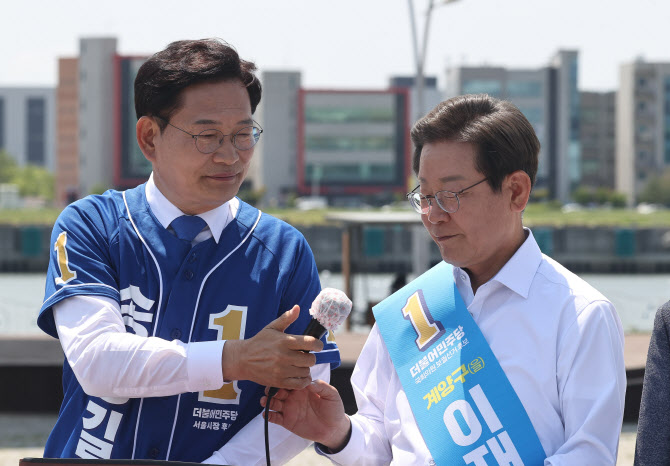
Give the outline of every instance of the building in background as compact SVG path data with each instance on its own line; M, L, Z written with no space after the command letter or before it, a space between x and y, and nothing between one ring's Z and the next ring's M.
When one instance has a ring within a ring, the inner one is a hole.
M640 59L633 63L620 66L620 78L616 101L616 189L626 195L629 205L633 205L651 177L660 174L670 166L670 63L648 63Z
M512 69L486 66L476 67L452 67L447 70L446 96L450 97L465 94L474 94L485 93L497 98L511 101L523 112L533 126L541 143L538 172L535 191L544 190L550 198L568 202L571 192L580 184L580 177L579 92L577 87L578 71L578 53L574 51L560 50L552 59L549 65L538 69Z
M390 88L397 88L406 89L409 91L410 105L410 128L416 121L421 118L429 112L444 99L444 92L438 88L437 77L433 76L428 76L424 77L423 101L423 108L419 108L418 97L418 93L415 84L416 77L412 76L399 76L390 78Z
M300 90L298 105L298 148L296 172L298 194L303 195L326 196L333 205L357 205L361 202L377 205L389 203L400 198L407 190L408 179L411 175L409 128L409 92L401 87L386 90L372 91L338 90Z
M79 129L79 195L84 196L92 192L100 191L113 186L114 151L115 145L114 137L115 110L115 70L114 66L117 42L116 38L85 38L80 40L78 99L79 107L78 125Z
M147 180L152 168L141 153L135 139L135 125L137 120L135 115L133 85L136 73L147 57L129 57L117 55L117 38L81 38L79 44L80 52L77 58L60 58L59 63L59 72L57 113L58 141L56 168L56 182L57 200L65 204L94 192L100 192L112 187L121 189L135 186Z
M500 67L460 67L447 70L447 96L453 96L467 94L487 94L493 97L512 101L524 114L532 125L540 142L541 146L535 192L542 190L549 195L555 196L558 191L558 179L552 179L551 174L554 170L551 146L553 140L550 129L553 119L551 108L551 73L548 68L533 70L510 70Z
M409 132L416 116L425 114L446 97L469 93L485 93L514 102L531 122L541 142L540 162L534 195L567 202L577 186L613 188L626 194L630 205L634 204L650 177L663 172L670 164L670 63L646 63L642 60L621 67L618 93L578 92L578 52L560 50L546 66L534 69L464 66L447 69L446 93L439 91L435 77L425 78L424 109L417 109L413 77L392 77L388 88L368 90L303 89L300 71L269 71L262 73L263 97L255 118L265 128L243 190L253 189L258 197L263 192L265 205L284 205L297 196L327 197L331 205L383 204L400 198L413 181ZM55 171L57 200L64 204L83 196L112 187L123 189L145 182L152 168L136 144L133 83L138 69L147 58L118 55L116 38L81 38L79 57L60 59L58 88L0 88L0 145L22 165L33 164Z
M266 71L260 76L263 89L262 97L254 118L263 127L264 131L255 150L247 178L255 191L264 193L264 204L274 206L285 206L289 200L297 195L297 179L296 174L298 145L297 144L298 122L297 116L298 102L298 95L301 88L301 73L297 71Z
M79 70L78 58L60 58L58 64L58 84L56 90L57 97L56 102L57 125L55 175L55 200L62 205L66 205L80 198L79 171L79 104L78 100Z
M144 156L137 143L136 136L136 126L137 120L134 103L134 81L140 67L146 61L148 57L132 57L115 55L114 60L114 77L115 81L114 94L114 153L113 186L119 189L124 189L134 187L146 181L151 173L152 168L151 164Z
M405 193L412 177L409 132L412 108L413 78L393 78L387 90L306 90L301 87L301 74L295 71L263 72L263 97L255 117L264 129L244 189L252 188L264 195L265 204L284 205L295 196L326 196L333 204L388 203ZM64 204L93 192L98 192L110 187L125 189L144 182L151 172L151 165L143 156L136 142L133 82L138 70L147 57L119 56L116 51L116 40L112 38L82 38L80 42L80 57L59 60L58 109L58 126L57 199ZM436 79L428 77L424 93L426 112L441 100Z
M579 114L580 110L578 83L578 52L562 50L553 57L549 69L551 80L551 91L552 101L550 106L553 118L550 133L554 139L550 142L551 146L550 159L553 171L549 176L557 176L557 181L554 189L555 197L563 202L570 200L571 192L579 186L581 179L581 147L579 130L580 124Z
M42 167L50 171L54 171L55 149L55 92L53 88L21 87L0 88L0 150L5 150L16 161L19 166L32 165Z
M580 92L580 128L581 150L581 185L592 188L601 188L614 189L615 185L615 108L616 92Z
M406 193L411 173L411 147L409 137L411 110L410 87L412 82L395 77L388 89L366 90L302 89L300 72L290 71L264 72L261 78L264 89L257 117L264 129L250 173L254 189L265 191L265 203L272 205L285 205L292 196L326 197L330 205L386 204ZM427 99L431 109L438 101L434 80L427 80Z

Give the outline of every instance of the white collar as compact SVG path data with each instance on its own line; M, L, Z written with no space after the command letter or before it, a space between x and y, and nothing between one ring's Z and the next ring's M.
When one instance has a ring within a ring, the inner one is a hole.
M527 298L535 274L542 260L542 253L530 229L524 227L527 237L520 247L495 275L490 281L494 281L499 283L523 297ZM456 283L464 282L466 275L464 271L458 267L454 267L453 272ZM471 286L468 279L467 285Z
M493 278L495 280L526 299L538 268L542 261L542 253L530 229L524 228L527 233L526 239L516 252Z
M152 172L146 184L145 191L147 201L152 212L163 227L167 229L174 219L185 214L177 207L168 200L159 190L154 181ZM233 199L211 210L198 215L206 222L216 243L218 243L223 230L232 220L235 216L239 207L239 201L235 196Z

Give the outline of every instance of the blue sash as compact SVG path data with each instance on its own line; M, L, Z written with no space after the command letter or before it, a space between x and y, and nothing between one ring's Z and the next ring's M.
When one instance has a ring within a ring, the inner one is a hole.
M437 465L472 464L476 466L495 465L542 465L546 456L537 435L523 406L480 330L470 315L455 285L451 265L443 261L373 308L376 321L426 444Z

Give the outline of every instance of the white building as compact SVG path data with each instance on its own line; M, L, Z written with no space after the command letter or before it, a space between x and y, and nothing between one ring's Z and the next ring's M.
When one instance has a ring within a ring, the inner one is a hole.
M651 176L660 174L670 166L670 63L647 63L641 60L620 66L620 80L616 100L616 190L627 195L629 206L634 204Z
M95 188L101 187L110 188L113 184L115 145L114 133L115 123L115 94L114 89L116 46L117 42L115 38L85 38L80 40L79 71L79 148L79 191L82 196L88 194Z
M261 101L254 117L264 129L263 133L255 150L248 177L254 189L265 191L264 202L270 205L285 204L288 196L296 193L297 180L296 175L298 121L297 116L298 95L301 87L301 73L296 71L271 71L262 73L261 78L263 89Z
M54 168L55 146L55 90L51 88L8 88L0 88L0 149L4 150L14 158L19 166L24 166L29 164L43 167L53 172Z
M524 114L534 128L541 145L537 177L536 188L549 190L549 196L567 203L572 191L580 183L579 97L577 86L578 68L578 52L561 50L555 55L548 66L535 69L509 69L501 67L482 66L478 67L454 67L447 69L447 96L451 97L459 95L484 93L514 103Z

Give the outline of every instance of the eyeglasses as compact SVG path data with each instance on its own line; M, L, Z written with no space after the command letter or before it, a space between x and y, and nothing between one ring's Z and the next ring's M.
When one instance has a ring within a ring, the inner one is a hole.
M257 126L248 126L240 129L234 133L227 135L216 129L206 129L197 134L193 134L172 124L166 119L157 115L156 117L164 121L169 125L189 135L194 139L197 150L204 154L209 154L214 152L222 146L226 136L230 136L233 146L239 150L248 150L255 146L263 132L263 130L258 123L254 121Z
M424 196L415 191L421 186L418 186L411 192L407 194L407 198L410 204L415 211L423 215L429 214L432 203L431 199L435 199L438 206L444 211L448 213L454 213L459 210L460 204L459 195L463 194L468 190L488 180L488 178L485 178L480 181L459 191L455 192L445 190L436 192L434 196Z

